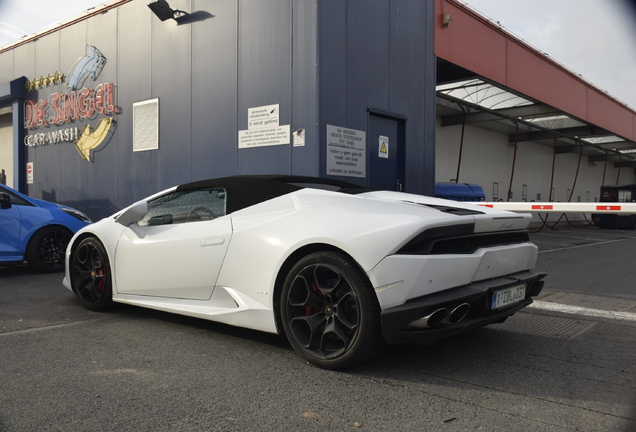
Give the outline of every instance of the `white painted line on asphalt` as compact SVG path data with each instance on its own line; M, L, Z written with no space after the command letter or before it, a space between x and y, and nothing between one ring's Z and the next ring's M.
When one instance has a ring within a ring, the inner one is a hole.
M526 308L531 309L537 309L556 312L600 318L636 322L636 313L611 311L588 308L541 301L535 301Z
M560 248L543 250L538 252L541 253L552 252L556 251L572 249L601 245L625 240L627 239L615 239L617 240L612 240L600 242L591 243L580 245L568 246Z
M104 320L103 318L94 319L84 320L74 322L50 325L42 327L37 327L25 329L9 331L0 333L0 337L16 335L17 334L24 334L42 331L62 328L82 324L95 322Z
M564 248L565 248L569 245L566 243L561 243L549 242L541 240L538 241L535 239L532 240L532 243L539 245L547 245L556 246L554 245Z
M543 233L539 232L537 233L533 233L534 235L539 236L543 235L544 236L548 237L565 238L571 239L588 240L590 241L603 242L608 240L605 238L592 238L575 236L571 236L561 235L550 233ZM625 237L623 237L618 238L621 239Z

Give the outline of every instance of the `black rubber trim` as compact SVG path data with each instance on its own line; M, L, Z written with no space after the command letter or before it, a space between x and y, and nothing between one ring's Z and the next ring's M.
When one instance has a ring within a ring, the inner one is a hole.
M214 179L203 180L181 185L176 188L177 191L205 188L224 188L227 193L226 209L227 214L306 188L302 185L324 185L334 187L336 191L349 194L357 194L375 190L373 189L346 182L331 179L286 175L241 175Z

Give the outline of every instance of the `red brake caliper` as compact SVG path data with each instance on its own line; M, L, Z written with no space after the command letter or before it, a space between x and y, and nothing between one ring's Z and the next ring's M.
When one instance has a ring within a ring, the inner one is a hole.
M306 306L305 309L306 316L310 316L319 313L319 309L314 307ZM312 285L312 289L319 297L323 297L323 293L319 290L315 282Z
M97 286L98 291L101 293L103 290L104 285L104 281L102 276L104 275L104 270L101 263L100 262L100 266L96 273L97 273L98 276L100 276Z

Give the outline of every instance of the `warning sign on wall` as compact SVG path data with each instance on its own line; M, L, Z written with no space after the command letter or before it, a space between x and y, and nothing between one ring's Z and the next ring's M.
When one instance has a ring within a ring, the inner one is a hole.
M384 158L388 159L389 157L389 138L385 136L379 136L379 140L378 147L379 151L378 155L380 158Z

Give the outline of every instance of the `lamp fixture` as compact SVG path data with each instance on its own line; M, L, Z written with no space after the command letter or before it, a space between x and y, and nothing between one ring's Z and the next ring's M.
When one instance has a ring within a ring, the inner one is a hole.
M448 28L452 19L450 13L443 13L442 16L442 27L444 28Z
M157 17L162 21L169 19L176 19L182 16L186 15L186 13L182 11L178 10L174 10L171 8L166 0L157 0L147 5Z

